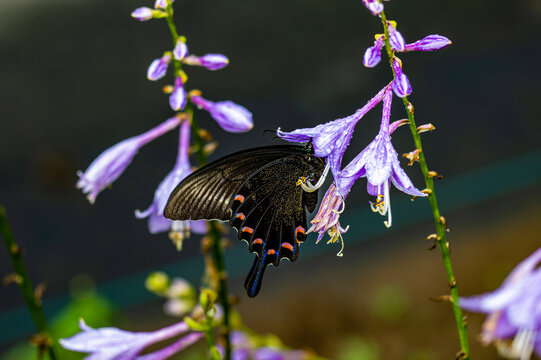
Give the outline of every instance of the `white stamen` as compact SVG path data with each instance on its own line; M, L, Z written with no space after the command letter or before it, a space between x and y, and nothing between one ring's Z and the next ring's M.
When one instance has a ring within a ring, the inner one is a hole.
M325 181L327 175L330 168L329 162L327 162L324 170L317 183L314 185L309 181L307 179L306 183L302 182L300 186L304 191L309 192L313 192L317 190L322 186Z
M388 211L388 220L384 222L384 224L387 228L391 227L392 223L391 207L390 203L389 186L389 182L385 180L384 191L384 195L385 209L384 213Z

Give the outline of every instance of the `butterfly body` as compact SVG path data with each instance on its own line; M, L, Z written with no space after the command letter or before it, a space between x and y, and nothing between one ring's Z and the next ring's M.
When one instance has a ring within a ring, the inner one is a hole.
M293 262L299 257L299 243L305 240L307 228L306 210L312 212L317 204L317 192L305 192L299 185L299 179L319 180L324 168L324 163L322 159L315 157L309 147L293 146L272 146L245 150L225 157L203 167L184 179L172 193L164 212L165 216L173 220L182 220L215 219L229 222L231 226L237 230L239 239L247 242L250 252L255 252L257 256L245 282L245 287L250 297L258 294L265 269L269 264L279 265L281 259L286 258Z

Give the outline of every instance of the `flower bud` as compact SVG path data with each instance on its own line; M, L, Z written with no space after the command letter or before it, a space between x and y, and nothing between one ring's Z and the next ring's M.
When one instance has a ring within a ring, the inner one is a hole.
M242 106L234 103L230 101L214 102L205 99L197 95L192 95L191 98L192 103L201 109L208 111L210 115L214 118L223 129L229 132L237 133L249 131L253 126L252 113Z
M177 60L183 60L186 56L188 53L188 49L186 43L181 40L179 40L176 45L173 51L174 58Z
M228 65L229 59L225 56L221 54L207 54L201 57L193 56L189 56L184 59L184 63L195 66L202 66L212 71L221 69Z
M131 13L132 17L140 21L145 21L149 20L153 18L154 10L150 8L146 7L140 7L136 9Z
M156 0L155 3L154 7L157 9L166 9L168 5L167 0ZM175 0L171 0L171 3L175 2L173 1Z
M147 78L152 81L158 80L165 76L169 64L172 59L171 53L167 53L159 59L156 59L152 62L147 71Z
M150 291L157 294L162 295L166 293L168 289L170 284L170 280L166 273L160 272L153 272L149 274L145 281L145 287Z
M384 8L383 3L379 0L362 0L363 5L370 10L373 15L378 15L382 12Z
M178 76L175 80L175 85L174 89L169 98L169 102L172 109L176 111L183 110L186 104L187 100L187 96L185 90L183 86L182 78Z
M395 78L393 81L393 89L396 95L402 98L407 96L411 94L412 88L408 78L402 71L400 60L395 57L392 64L395 74Z
M374 46L367 49L364 55L363 64L365 67L369 67L370 68L374 67L380 62L381 58L381 49L384 44L384 38L383 36L379 36L374 43Z
M388 21L389 41L392 49L400 52L405 50L405 41L401 33L396 30L396 23L391 21L389 23Z

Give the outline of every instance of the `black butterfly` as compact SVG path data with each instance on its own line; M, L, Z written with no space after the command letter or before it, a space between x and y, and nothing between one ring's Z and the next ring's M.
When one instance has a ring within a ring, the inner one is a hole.
M182 220L215 219L229 222L231 226L237 230L239 239L248 242L250 252L255 252L257 256L245 282L246 291L250 297L256 296L259 291L265 269L271 263L277 266L284 257L294 262L299 254L299 242L305 241L307 226L306 209L313 213L318 201L317 190L312 192L303 191L304 186L300 186L308 180L312 182L317 181L321 178L325 165L322 159L314 156L311 145L303 146L282 145L249 149L232 154L215 161L199 169L184 179L171 194L164 212L165 217L174 220Z

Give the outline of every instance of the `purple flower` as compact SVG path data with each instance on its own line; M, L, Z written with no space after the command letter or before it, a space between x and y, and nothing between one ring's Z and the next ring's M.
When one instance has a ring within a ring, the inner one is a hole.
M158 186L154 194L154 198L152 203L146 210L142 211L136 210L134 215L138 218L148 218L148 222L149 232L153 234L170 230L173 222L163 216L163 212L171 193L178 184L187 176L192 172L189 160L188 150L190 143L190 123L186 120L180 125L179 145L176 163L174 167ZM193 231L199 233L205 233L205 221L196 223L202 223L203 227L196 225ZM190 230L189 223L181 222L183 225L181 231L185 233ZM180 227L178 223L175 227Z
M131 13L132 17L140 21L146 21L152 19L154 14L154 10L150 8L146 7L140 7L136 9Z
M400 59L393 57L393 62L392 66L394 70L395 74L395 78L393 82L393 89L396 95L402 98L411 94L412 88L408 78L402 71L402 65Z
M391 46L392 49L400 52L404 51L405 47L406 46L405 41L401 33L396 30L396 22L392 21L388 21L389 42Z
M205 67L209 70L218 70L223 68L229 64L229 59L225 56L221 54L206 54L205 56L199 57L192 55L185 58L183 62L188 65L201 66Z
M168 5L167 0L156 0L155 3L154 7L157 9L166 9ZM171 0L171 3L175 2L173 1L175 0Z
M78 171L79 180L77 183L77 188L81 188L83 193L87 194L87 199L93 204L97 196L103 189L111 184L120 176L130 163L140 148L144 145L179 125L179 118L173 117L156 127L138 136L132 137L121 142L113 146L105 151L94 160L84 173Z
M538 266L541 261L541 247L523 261L511 272L498 289L490 293L459 299L459 306L466 310L488 314L482 329L481 340L484 345L494 342L501 353L514 358L529 359L533 350L541 357L541 296L541 270ZM513 337L513 342L506 341Z
M372 209L383 215L388 214L388 220L384 223L389 228L392 223L390 204L389 188L391 183L401 191L414 196L427 196L425 194L416 189L400 165L397 154L391 142L390 129L389 123L392 98L392 92L390 88L387 88L383 100L383 111L382 120L379 133L373 141L341 171L338 177L337 186L338 193L344 197L346 197L355 181L362 177L367 177L367 189L369 194L377 197L377 202L372 205Z
M167 52L160 58L153 61L149 67L147 71L147 78L152 81L155 81L165 76L169 64L172 59L171 53Z
M380 62L381 58L381 50L384 44L384 36L380 35L377 35L373 47L369 47L366 51L364 55L363 61L363 65L370 68L374 67Z
M358 110L351 116L319 125L313 128L305 128L299 129L289 132L284 132L279 128L277 131L277 135L285 140L293 142L305 142L312 141L315 157L327 157L327 162L336 180L341 168L341 163L343 155L351 139L355 125L365 114L381 101L387 87L385 87L362 108Z
M89 353L87 359L112 360L158 360L165 359L195 343L205 335L199 332L193 332L187 335L162 349L152 353L138 356L145 348L151 345L190 331L189 327L183 322L178 323L153 332L130 332L111 327L94 329L86 325L82 318L79 324L82 331L74 336L64 339L60 339L60 344L66 349L78 352Z
M384 8L383 3L379 0L362 0L364 6L368 8L371 12L375 16L380 14L383 10Z
M253 128L253 124L252 113L242 106L229 101L214 102L207 100L196 94L192 94L190 98L193 104L199 108L209 112L209 113L225 131L235 133L246 132Z
M175 82L174 90L169 97L169 101L170 105L173 110L178 111L184 109L187 101L187 95L185 90L183 86L182 77L178 76L180 77L176 77Z
M411 44L407 44L404 49L403 52L412 51L429 51L438 50L447 46L453 43L449 39L445 37L440 35L435 34L433 35L429 35L422 39L415 42Z
M186 44L186 43L179 39L173 51L174 58L177 60L182 60L187 56L188 52L188 48Z
M343 196L337 192L335 184L333 182L325 194L317 214L311 222L312 225L306 233L315 232L319 233L316 243L319 243L326 232L330 237L329 243L335 243L339 240L343 246L337 255L342 256L344 245L342 234L346 232L350 227L342 228L339 222L339 217L345 207L345 197L348 195Z

